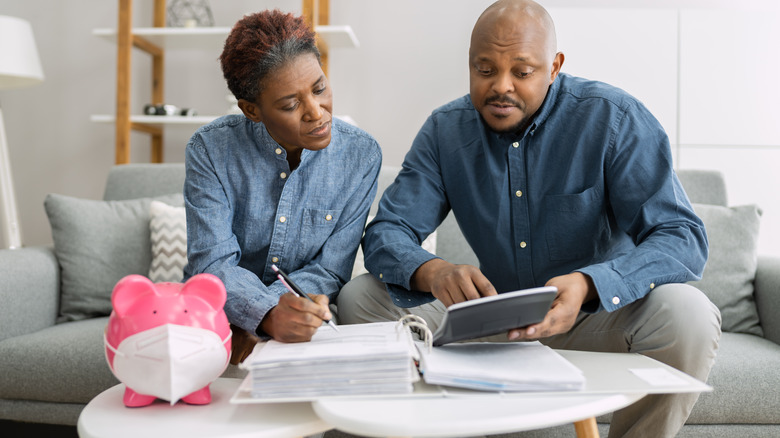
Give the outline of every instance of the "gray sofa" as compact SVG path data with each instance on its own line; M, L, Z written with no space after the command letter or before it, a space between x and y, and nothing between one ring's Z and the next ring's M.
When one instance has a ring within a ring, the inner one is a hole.
M62 264L52 247L26 247L18 250L0 250L0 404L0 420L67 425L75 425L80 411L91 398L117 383L104 360L102 335L107 320L105 316L57 324L62 299ZM745 276L714 266L711 277L720 285L722 275L743 276L749 289L738 303L729 303L730 291L712 301L723 300L722 312L732 320L740 331L760 330L758 334L724 332L717 360L708 382L716 390L702 395L680 436L734 437L739 436L780 436L780 291L780 259L749 255L741 262L749 272ZM182 164L131 164L111 168L103 200L128 200L181 192L184 175ZM719 173L700 171L680 171L679 175L691 199L702 205L708 204L726 211L726 186ZM437 232L436 253L448 260L459 263L477 263L454 222L450 216ZM721 235L738 236L742 226L736 225L737 230L728 229L728 222L713 222L711 241ZM573 430L569 425L533 432L530 436L573 436ZM385 166L380 177L380 193L392 180L399 169ZM740 312L757 308L757 315L743 318ZM751 317L759 319L761 323L740 327ZM601 433L605 435L607 424L600 424ZM729 247L720 252L730 254L735 250ZM728 244L741 245L742 238ZM705 271L705 282L711 271ZM332 436L341 432L328 432Z

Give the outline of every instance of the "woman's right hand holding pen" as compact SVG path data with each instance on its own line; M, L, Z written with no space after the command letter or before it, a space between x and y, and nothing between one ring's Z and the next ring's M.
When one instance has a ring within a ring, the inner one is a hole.
M289 292L280 297L279 303L268 312L263 319L260 326L263 331L274 339L281 342L302 342L309 341L325 320L329 320L333 317L328 307L329 301L327 296L310 294L315 303Z

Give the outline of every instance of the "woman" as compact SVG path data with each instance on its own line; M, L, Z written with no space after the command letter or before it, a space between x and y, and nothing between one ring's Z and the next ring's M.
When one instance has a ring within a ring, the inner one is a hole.
M332 117L332 92L322 69L313 34L302 19L276 10L247 15L236 24L227 39L220 60L224 76L244 115L226 115L199 129L188 143L185 156L186 174L184 193L187 214L188 256L184 280L203 271L219 276L228 290L225 312L233 325L261 338L293 342L309 340L323 321L332 317L327 305L349 278L369 208L376 192L376 181L381 163L381 151L376 141L366 132ZM275 264L316 300L316 304L288 292L271 268ZM244 359L248 351L242 351L242 333L234 333L234 364ZM250 351L254 341L244 347Z

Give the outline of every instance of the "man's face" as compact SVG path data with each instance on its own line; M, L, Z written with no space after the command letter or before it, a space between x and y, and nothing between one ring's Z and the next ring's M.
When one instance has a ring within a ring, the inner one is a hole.
M332 106L332 95L328 81L323 72L316 57L312 54L305 54L298 57L265 77L263 81L263 87L256 105L259 121L263 122L272 138L290 153L300 153L301 149L318 150L323 149L329 145L331 138Z
M471 101L490 128L498 132L514 132L524 126L536 112L543 102L549 87L557 75L562 61L562 55L555 55L548 45L546 32L530 19L499 18L491 23L478 24L472 35L469 57Z

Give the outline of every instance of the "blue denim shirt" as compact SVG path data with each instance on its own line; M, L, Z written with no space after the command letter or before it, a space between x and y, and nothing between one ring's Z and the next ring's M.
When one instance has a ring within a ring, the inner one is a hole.
M275 264L285 271L307 293L327 294L331 301L349 278L369 210L377 190L377 178L381 164L381 151L376 141L367 133L338 119L333 119L331 144L320 151L303 150L299 166L291 172L284 149L273 140L262 123L255 123L240 115L228 115L200 128L188 142L185 158L186 174L184 195L187 217L188 263L184 270L186 279L198 273L212 273L223 281L227 290L226 314L231 322L253 334L267 312L276 305L286 290L270 267Z
M530 127L518 134L500 135L487 128L467 95L435 110L418 133L395 182L384 193L375 219L367 228L363 243L367 269L385 282L395 303L405 308L433 300L433 295L409 290L411 276L420 265L434 257L418 245L451 211L480 262L480 269L500 292L544 285L550 278L579 270L592 278L598 291L600 306L583 310L614 310L646 296L654 286L699 279L708 255L706 232L674 172L668 137L656 119L639 101L618 89L602 83L560 74L551 86Z

